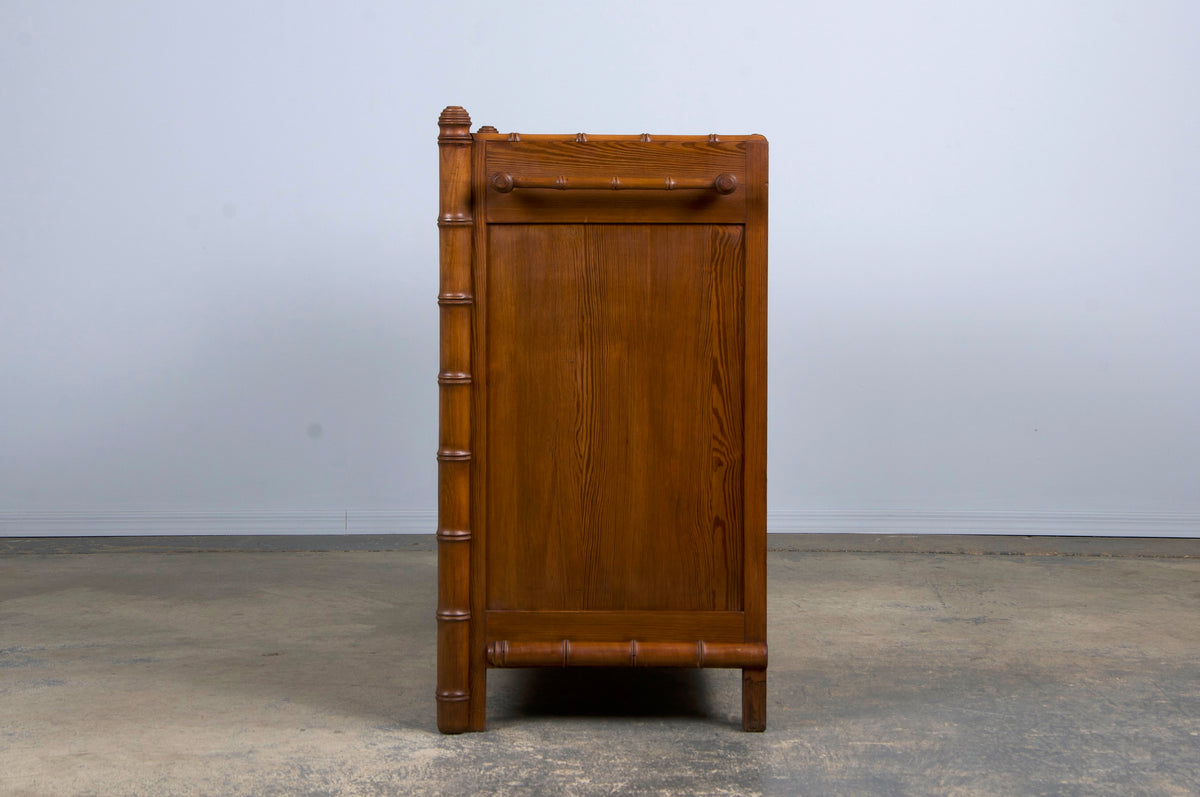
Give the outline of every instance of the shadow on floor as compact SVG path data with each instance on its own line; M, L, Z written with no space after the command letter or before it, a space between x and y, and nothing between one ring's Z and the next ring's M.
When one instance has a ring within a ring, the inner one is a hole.
M542 668L493 671L490 675L489 701L505 716L674 717L708 718L711 714L709 684L703 672L695 669L655 668Z

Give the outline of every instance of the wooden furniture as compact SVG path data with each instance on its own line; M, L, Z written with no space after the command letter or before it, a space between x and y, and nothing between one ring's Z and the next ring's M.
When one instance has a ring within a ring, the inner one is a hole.
M439 118L441 326L438 563L438 727L448 733L485 728L486 671L490 667L641 666L742 668L743 728L764 729L766 686L766 379L767 141L760 136L625 136L501 134L487 126L472 135L467 111L452 105Z

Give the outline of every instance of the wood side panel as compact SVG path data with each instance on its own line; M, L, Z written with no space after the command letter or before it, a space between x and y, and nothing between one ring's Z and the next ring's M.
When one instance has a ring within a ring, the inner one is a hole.
M439 451L438 726L446 732L484 729L487 667L578 665L635 666L740 666L743 670L743 726L750 731L766 727L766 272L767 144L761 136L504 136L487 127L472 137L466 112L451 106L440 117L441 330Z
M742 272L741 228L698 225L522 225L489 228L489 508L488 607L494 609L740 609L742 604L741 447L742 400L741 343Z
M486 426L489 437L487 526L490 534L487 568L487 607L560 609L570 605L576 588L573 574L583 572L584 553L573 538L583 518L581 481L571 449L577 434L578 375L586 370L586 351L578 351L584 297L575 289L584 274L585 243L583 227L563 225L543 226L490 226L488 237L488 359L486 366L489 389Z
M709 477L711 482L711 518L713 569L722 576L725 590L724 607L730 609L743 609L745 576L744 475L744 345L744 297L745 273L744 228L740 226L712 226L710 230L711 241L710 258L714 268L714 279L710 296L712 333L716 338L711 361L711 417Z
M584 641L617 642L633 640L650 641L699 641L736 643L744 640L744 618L741 612L715 611L493 611L486 612L487 640L540 641L568 639Z
M710 579L724 575L714 572L708 523L712 508L704 480L709 456L707 435L708 409L707 375L703 362L713 343L707 298L713 278L704 247L703 228L638 225L588 226L588 276L591 302L584 321L590 368L582 398L584 435L578 452L586 485L583 536L588 551L582 608L719 608L714 592L724 586Z

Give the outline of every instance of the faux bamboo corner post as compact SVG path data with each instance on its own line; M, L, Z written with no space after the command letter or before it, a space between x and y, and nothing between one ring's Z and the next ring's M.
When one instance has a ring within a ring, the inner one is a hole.
M438 684L437 689L438 727L444 732L461 732L468 729L472 695L469 689L471 608L469 599L471 526L471 336L473 299L471 273L472 231L470 180L472 143L469 114L460 107L447 107L439 119L440 181L440 206L438 220L440 239L440 287L438 299L441 325L439 386L438 513Z
M467 111L452 105L439 118L441 319L438 563L438 727L446 733L485 729L486 670L491 667L600 666L741 668L744 729L764 730L766 709L766 308L767 142L760 136L630 136L502 134L488 126L471 135Z

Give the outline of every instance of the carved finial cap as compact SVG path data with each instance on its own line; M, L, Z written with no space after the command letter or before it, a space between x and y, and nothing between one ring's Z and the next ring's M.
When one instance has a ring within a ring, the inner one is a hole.
M497 128L493 126L489 125L484 125L479 128L477 132L481 134L495 134L499 132Z
M442 112L438 121L439 126L469 126L471 122L468 112L460 106L447 106Z

